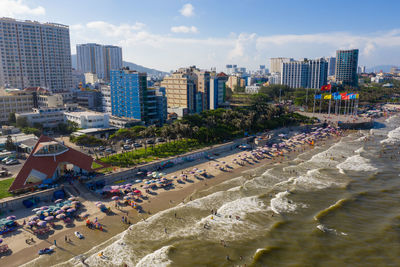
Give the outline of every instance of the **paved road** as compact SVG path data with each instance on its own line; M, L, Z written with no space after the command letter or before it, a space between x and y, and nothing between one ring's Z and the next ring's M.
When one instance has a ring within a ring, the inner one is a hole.
M19 159L17 160L21 163L14 165L7 165L0 163L0 167L4 167L12 174L6 177L0 177L2 179L6 179L11 177L15 177L21 169L23 165L25 162L25 160Z

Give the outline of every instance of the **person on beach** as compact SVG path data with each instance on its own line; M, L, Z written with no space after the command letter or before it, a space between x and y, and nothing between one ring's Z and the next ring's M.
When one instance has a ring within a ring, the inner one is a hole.
M65 235L65 242L69 241L68 240L67 235Z
M56 240L54 240L54 245L57 246Z

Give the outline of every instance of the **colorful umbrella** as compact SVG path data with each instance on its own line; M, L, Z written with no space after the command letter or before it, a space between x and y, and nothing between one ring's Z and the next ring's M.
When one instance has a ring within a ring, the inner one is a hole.
M118 196L114 196L113 198L112 196L112 200L119 200L119 197Z
M67 210L67 212L71 212L69 213L74 212L77 210L73 208L71 208Z
M46 221L50 221L54 219L54 216L49 216L44 219Z
M10 216L9 216L5 219L10 220L16 220L16 216L12 215Z
M46 206L43 206L39 209L44 210L46 210L50 207Z
M80 202L78 201L73 201L71 204L73 205L80 204Z
M53 202L58 203L64 202L63 201L63 199L58 199Z
M134 190L135 195L136 194L140 194L142 192L139 190Z
M75 197L71 197L67 199L71 201L77 200L76 199Z
M39 221L37 224L37 225L42 227L45 226L46 226L47 222L45 221Z
M32 217L28 220L33 221L34 221L40 218L38 216L34 216Z
M62 219L66 217L66 215L64 214L59 214L55 217L58 219Z
M30 226L36 225L36 221L29 221L28 224Z

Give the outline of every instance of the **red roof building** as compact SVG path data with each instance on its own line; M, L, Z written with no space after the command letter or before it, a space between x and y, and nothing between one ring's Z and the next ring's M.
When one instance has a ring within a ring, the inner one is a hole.
M90 156L71 148L47 136L41 136L9 189L9 192L21 192L34 187L42 183L47 179L51 179L55 180L63 175L68 166L73 165L73 170L81 172L90 172L110 166L102 162L95 160ZM102 166L97 168L93 168L94 161L96 166Z

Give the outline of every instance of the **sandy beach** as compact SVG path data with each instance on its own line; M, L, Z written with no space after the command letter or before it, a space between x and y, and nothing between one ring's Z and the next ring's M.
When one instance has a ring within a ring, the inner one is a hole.
M106 231L92 230L85 226L85 220L74 220L73 224L67 227L62 223L56 222L57 227L49 234L40 239L33 235L32 231L25 227L20 227L18 231L4 236L4 243L8 245L12 251L11 255L0 257L1 266L19 266L38 257L38 250L48 247L55 247L56 252L51 255L43 255L39 257L47 257L52 264L62 262L85 252L127 229L130 225L122 222L122 216L127 216L129 222L133 224L140 220L144 220L158 212L175 206L182 202L186 202L201 196L197 193L240 175L245 171L263 166L272 166L280 162L293 158L307 150L312 149L318 146L335 142L342 136L332 135L332 136L320 139L312 145L305 143L294 146L291 151L285 150L285 154L271 158L255 159L249 159L241 165L235 163L239 155L249 154L238 149L217 155L211 160L202 159L175 166L165 170L167 179L176 176L181 179L182 174L188 174L188 180L178 183L177 178L173 179L174 187L167 190L163 189L154 190L152 194L145 194L149 198L140 203L145 213L139 213L130 206L122 206L116 210L114 201L101 199L81 185L76 184L81 193L79 197L83 205L80 214L90 214L89 219L93 221L96 217ZM112 215L107 215L100 211L95 202L100 200L112 209ZM19 223L33 215L29 209L16 213ZM208 178L198 175L189 174L194 168L198 170L207 169ZM81 232L85 238L81 241L73 235L75 231ZM134 185L143 192L144 183L139 183ZM29 245L24 241L32 237L35 242ZM65 235L72 242L65 242ZM219 166L225 166L224 170L220 170ZM56 239L57 247L53 246Z

